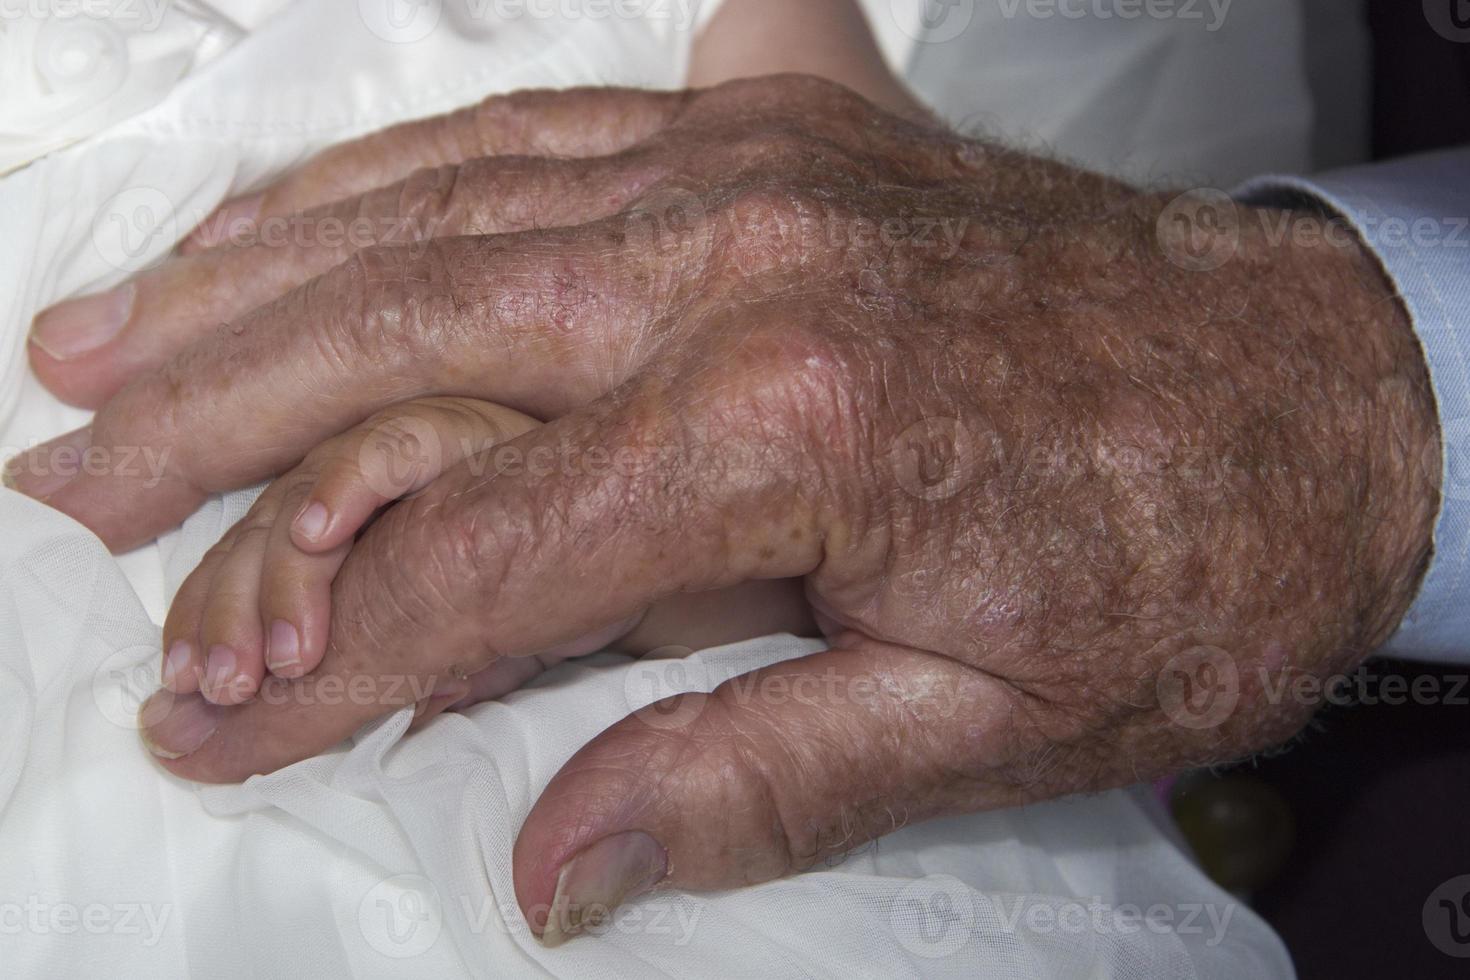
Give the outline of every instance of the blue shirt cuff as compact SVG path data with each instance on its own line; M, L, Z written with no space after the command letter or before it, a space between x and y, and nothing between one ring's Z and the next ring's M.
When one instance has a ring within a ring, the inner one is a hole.
M1342 217L1377 255L1409 312L1427 360L1443 434L1444 471L1441 509L1436 523L1432 561L1415 601L1398 630L1380 652L1419 660L1470 662L1470 326L1470 147L1311 177L1269 176L1250 180L1236 195L1249 203L1270 205L1307 195Z

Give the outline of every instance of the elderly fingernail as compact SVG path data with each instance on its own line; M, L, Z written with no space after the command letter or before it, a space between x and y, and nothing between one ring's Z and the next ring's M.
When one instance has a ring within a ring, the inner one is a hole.
M311 502L301 510L294 522L294 527L299 534L309 541L316 541L325 533L329 520L329 513L325 505L319 502Z
M543 945L554 948L574 936L601 924L624 902L650 890L668 875L668 858L665 849L651 836L641 831L628 831L609 836L589 846L563 865L558 876L557 887L541 938Z
M65 361L93 351L111 341L126 324L133 308L136 292L135 287L130 283L110 291L62 302L45 311L35 320L30 341L54 359Z
M153 755L166 759L177 759L197 751L217 730L221 709L196 694L178 695L166 690L160 690L143 703L138 714L141 735L146 746Z
M162 675L162 680L165 687L171 690L177 690L180 686L179 681L187 675L192 660L193 652L192 645L186 641L179 640L173 643L166 654Z
M83 471L86 453L91 446L92 435L90 427L83 427L21 453L5 464L4 471L6 485L33 498L43 499L59 491Z
M266 656L266 662L271 672L280 676L293 677L299 673L301 661L299 632L291 623L278 619L271 625L268 637Z

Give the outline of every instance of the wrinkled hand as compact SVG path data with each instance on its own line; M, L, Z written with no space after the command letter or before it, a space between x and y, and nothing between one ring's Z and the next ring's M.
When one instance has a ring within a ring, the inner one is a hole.
M487 397L552 422L499 448L501 459L461 465L369 527L335 581L330 645L317 677L456 678L610 624L664 595L798 575L835 648L722 686L678 727L626 719L580 750L532 811L516 846L517 895L533 926L555 941L625 897L658 885L711 888L764 880L812 865L912 820L1122 784L1253 751L1293 734L1311 708L1268 699L1264 672L1332 673L1381 643L1406 608L1429 546L1439 449L1423 365L1409 327L1373 264L1354 244L1272 240L1256 211L1241 208L1232 259L1207 272L1187 260L1165 201L1075 170L893 118L831 84L781 77L680 96L578 93L491 104L513 133L607 133L606 116L647 123L627 145L583 145L584 155L491 157L427 173L334 209L416 215L420 225L464 235L366 249L284 297L199 336L254 278L265 291L329 260L248 249L204 251L142 283L125 334L72 373L61 363L36 365L56 389L100 401L140 365L149 367L107 401L82 444L167 451L167 472L152 490L117 474L84 472L46 498L122 546L177 522L207 494L288 468L311 446L390 402L433 393ZM191 753L166 765L192 779L226 780L276 768L324 748L400 701L384 696L327 709L280 697L225 710L165 697L154 705L152 740ZM1201 701L1191 681L1224 684L1229 700ZM221 283L221 294L176 288L177 281Z

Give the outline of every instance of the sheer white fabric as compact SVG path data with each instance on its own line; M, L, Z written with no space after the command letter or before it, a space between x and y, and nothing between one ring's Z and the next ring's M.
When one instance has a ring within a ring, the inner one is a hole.
M560 668L529 689L405 737L406 714L383 720L333 752L239 787L197 788L169 777L152 762L132 731L134 708L157 683L158 628L167 595L252 498L244 492L213 500L180 530L118 561L76 524L12 492L0 490L0 961L7 975L277 977L566 975L570 976L1105 977L1127 980L1291 976L1284 948L1259 919L1208 882L1168 836L1145 789L908 827L830 869L741 891L704 896L666 894L630 905L600 937L545 951L529 935L514 904L509 861L513 839L540 789L577 747L621 716L663 690L707 688L727 676L813 650L813 644L783 636L701 654L692 662L634 665L612 655ZM0 180L0 445L12 451L86 421L50 398L24 373L24 333L35 311L64 296L110 283L162 254L223 196L260 182L321 145L518 86L613 82L673 85L682 74L687 35L639 20L468 22L446 15L419 37L411 19L389 40L360 4L297 3L262 21L223 58L190 76L150 109Z

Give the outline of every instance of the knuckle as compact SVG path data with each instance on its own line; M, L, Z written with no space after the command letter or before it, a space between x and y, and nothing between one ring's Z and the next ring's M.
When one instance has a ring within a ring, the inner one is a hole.
M404 507L399 528L414 528L415 546L424 549L411 564L416 570L415 583L408 586L420 596L418 603L429 609L450 610L470 620L484 623L486 609L501 602L485 603L483 598L510 596L515 569L522 564L531 541L538 541L534 509L480 494L452 494L435 498L418 498ZM482 629L481 634L493 638L493 629Z
M722 245L727 252L730 265L741 276L746 278L787 268L792 259L811 258L811 237L807 232L821 221L826 204L805 188L784 177L771 177L748 181L729 193L721 212Z
M740 170L757 170L771 173L786 174L805 169L817 155L821 145L820 141L793 126L782 123L771 123L743 136L728 148L729 158Z
M365 358L405 365L433 363L442 354L445 329L452 324L457 310L454 285L442 246L432 240L412 249L380 245L366 248L306 287L305 305L321 313L317 338L327 362L353 376Z
M507 146L531 146L536 136L534 123L553 106L558 94L547 90L525 90L491 97L452 116L451 130L470 135L469 145L461 144L464 159L495 152Z
M417 170L399 183L392 212L397 219L384 240L388 243L408 243L432 238L441 225L453 224L453 219L465 198L462 166L451 164Z

